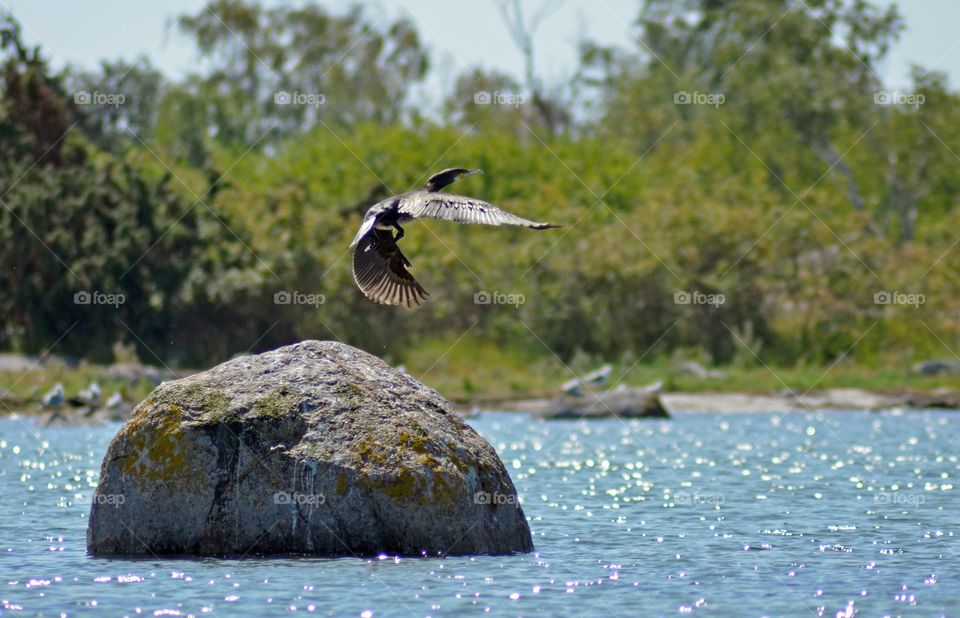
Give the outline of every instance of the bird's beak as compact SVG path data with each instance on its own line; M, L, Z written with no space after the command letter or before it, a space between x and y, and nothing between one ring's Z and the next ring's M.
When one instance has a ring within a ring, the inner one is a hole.
M476 170L468 170L462 174L464 175L462 176L467 176L480 174L481 175L483 174L482 170L478 169L474 169Z

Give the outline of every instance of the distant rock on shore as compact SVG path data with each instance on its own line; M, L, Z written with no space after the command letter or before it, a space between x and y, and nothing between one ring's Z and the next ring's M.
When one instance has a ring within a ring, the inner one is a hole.
M42 361L38 357L34 357L10 353L0 353L0 371L27 372L39 365Z
M527 412L537 417L548 419L641 418L669 418L669 414L661 402L659 388L643 387L619 387L614 389L597 392L587 392L581 395L564 395L549 399L515 401L505 405L505 409Z
M580 397L559 397L551 400L545 409L536 414L544 418L567 419L594 418L669 418L669 414L659 400L659 394L643 388L626 388L586 394Z
M914 364L911 369L913 373L927 376L950 375L956 375L960 374L960 362L947 359L949 360L927 360Z
M349 555L401 554L405 555L494 554L532 551L532 538L513 483L494 449L453 411L449 403L436 392L371 355L340 343L308 341L259 355L237 358L205 372L160 385L136 410L109 446L93 501L87 536L88 551L95 554L167 554L232 555L286 553Z

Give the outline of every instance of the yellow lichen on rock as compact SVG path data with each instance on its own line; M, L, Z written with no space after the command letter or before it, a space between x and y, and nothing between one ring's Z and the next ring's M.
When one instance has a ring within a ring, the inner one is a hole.
M189 445L190 439L181 431L182 411L178 406L171 405L159 410L142 409L125 427L123 438L125 449L121 471L126 476L133 477L141 488L150 483L156 482L177 483L190 482L192 475L188 462L190 451Z

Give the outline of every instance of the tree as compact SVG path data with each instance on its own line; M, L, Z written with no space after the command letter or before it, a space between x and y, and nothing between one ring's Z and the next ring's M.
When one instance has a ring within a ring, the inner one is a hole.
M550 12L555 11L559 4L556 0L544 2L528 21L525 17L521 0L500 0L500 9L504 23L524 59L524 81L533 106L537 113L540 122L550 135L555 135L572 123L572 115L566 106L559 101L559 97L549 95L536 72L534 36L541 22Z
M29 49L22 42L20 24L10 15L0 17L0 53L3 59L2 84L3 88L2 109L4 117L0 122L0 147L5 158L10 158L16 152L27 150L32 162L42 166L57 166L64 163L64 139L72 124L62 85L50 75L39 48Z
M65 78L68 92L73 94L74 107L82 130L102 148L113 151L118 150L150 140L157 122L158 105L165 93L166 84L162 74L145 59L132 63L120 60L115 62L102 61L98 71L66 71Z
M110 360L114 341L131 339L145 360L190 363L233 352L227 332L245 334L240 340L254 340L262 330L255 319L247 319L248 305L242 301L246 294L255 294L262 279L250 254L237 242L224 215L182 197L172 186L172 174L139 167L98 149L90 140L111 136L98 129L115 125L94 123L93 135L85 135L81 126L71 120L72 103L59 77L51 75L38 50L25 50L17 24L9 18L3 31L3 78L0 94L0 230L0 344L9 348L15 338L24 352L42 352L56 343L59 352L102 361ZM173 331L190 338L184 345L170 346ZM218 184L213 182L206 200L213 201Z
M180 29L193 38L210 68L205 76L192 78L190 87L177 93L179 98L188 95L204 100L210 134L224 144L252 146L269 133L267 141L275 141L286 135L302 132L322 121L331 124L348 124L370 121L388 123L400 120L409 88L424 77L429 64L414 25L401 18L381 28L367 19L360 7L354 6L342 15L333 15L314 3L298 7L280 6L268 9L247 0L217 0L196 13L179 18Z
M641 127L665 125L664 119L707 115L724 120L735 135L747 142L779 179L799 185L798 192L819 179L825 173L834 178L854 209L866 212L867 206L859 181L843 155L849 144L837 146L838 137L854 142L868 132L878 117L874 96L882 89L875 70L904 26L894 5L882 11L865 1L813 0L808 2L739 0L652 0L645 4L638 19L638 54L616 57L612 51L593 46L586 48L583 61L600 76L594 81L606 91L608 105L602 124L612 132L640 131L638 149L647 148L653 136ZM692 93L723 94L722 113L706 105L677 105L674 96ZM801 148L782 148L785 143L797 144ZM783 170L798 170L798 174L786 175Z
M483 131L507 131L517 135L527 134L522 123L532 123L538 119L531 118L522 99L515 98L523 95L519 84L509 76L496 71L486 72L478 67L465 72L457 78L452 93L445 102L443 110L450 123L463 129L471 129Z

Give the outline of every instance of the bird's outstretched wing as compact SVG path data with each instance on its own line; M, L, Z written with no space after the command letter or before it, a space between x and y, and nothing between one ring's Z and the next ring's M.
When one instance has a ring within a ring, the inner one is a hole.
M415 219L424 217L467 224L482 224L496 226L507 225L520 226L535 229L546 229L560 226L526 219L508 212L481 200L459 195L438 192L436 193L420 193L403 200L399 203L399 212Z
M353 272L356 283L365 296L378 303L390 305L402 305L408 308L418 305L429 296L422 286L417 282L407 269L411 264L399 249L390 230L382 230L374 228L358 240L353 256Z

